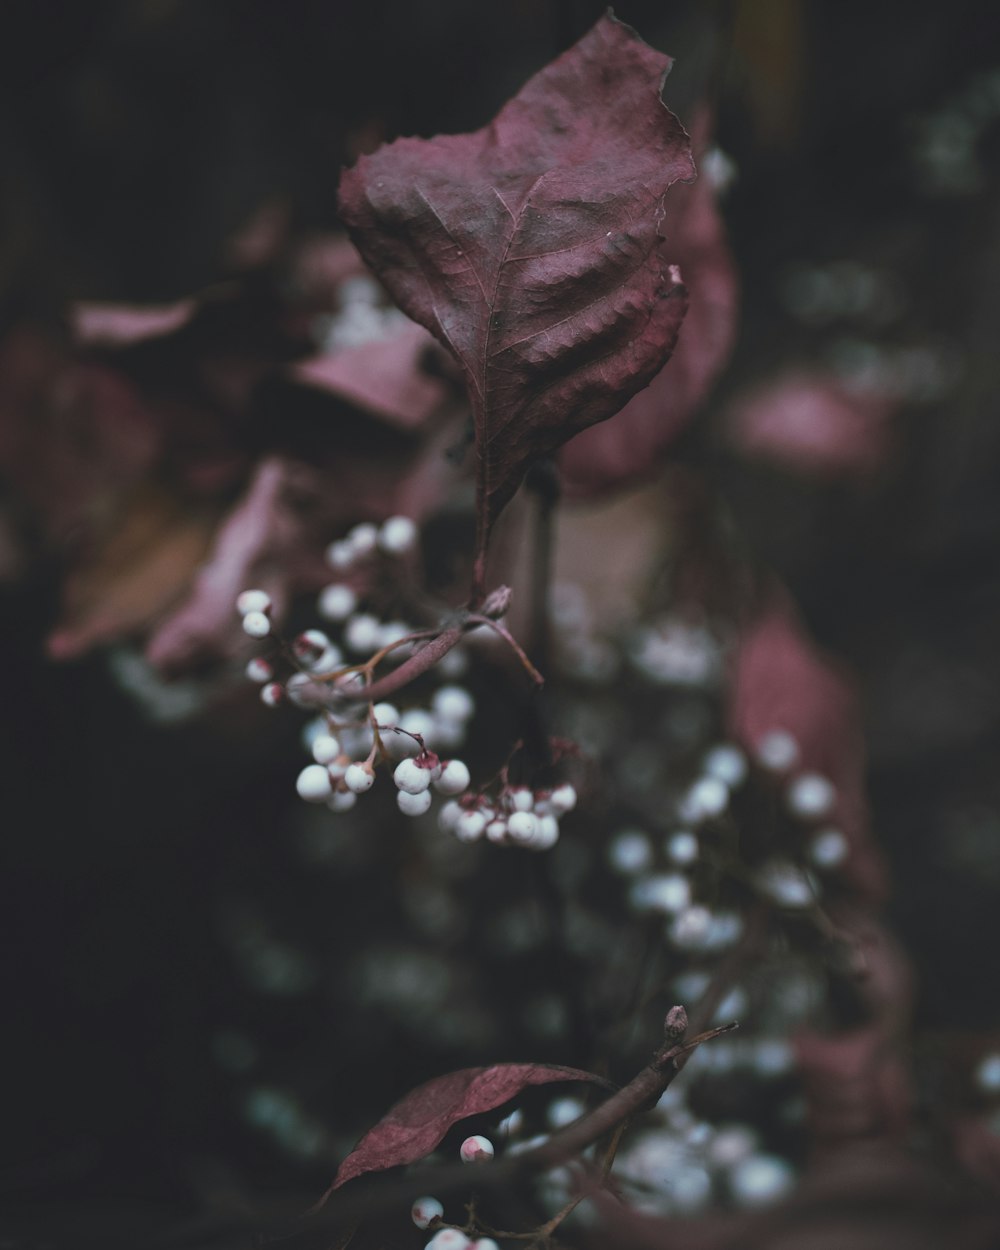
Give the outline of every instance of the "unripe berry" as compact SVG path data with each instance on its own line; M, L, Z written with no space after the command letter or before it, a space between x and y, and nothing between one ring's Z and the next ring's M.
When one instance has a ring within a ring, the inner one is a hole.
M416 1199L411 1208L411 1217L414 1224L421 1229L426 1229L433 1219L443 1217L444 1208L440 1201L433 1197L426 1196Z
M257 639L265 638L270 632L271 624L268 618L262 611L250 611L243 616L242 625L243 630L250 636Z
M489 1139L481 1135L473 1135L464 1140L460 1148L460 1157L464 1163L473 1163L486 1162L494 1157L495 1151L493 1144Z
M311 750L314 759L318 764L329 765L335 761L341 752L341 746L337 738L327 734L320 734L313 741Z
M400 790L397 794L397 805L402 813L409 816L417 816L422 815L430 809L432 798L429 789L416 793Z
M515 811L507 819L507 830L510 838L515 842L522 845L529 845L538 831L538 819L531 811Z
M270 681L273 676L273 666L265 659L261 657L255 657L248 661L245 672L248 679L255 682L262 683Z
M300 772L296 782L296 788L300 796L307 801L317 803L326 801L332 794L332 784L330 776L326 768L317 763L308 765Z
M251 612L262 613L267 613L272 605L270 596L264 591L257 589L249 589L240 593L236 600L237 611L244 616Z
M445 762L442 767L440 774L434 782L435 789L440 793L446 795L453 795L460 794L468 788L471 779L468 767L461 760L453 759Z
M566 783L554 789L548 798L554 812L558 815L571 811L575 808L577 801L577 794L575 788L570 784Z
M408 517L402 516L394 516L387 519L382 525L378 533L378 545L381 551L389 555L403 555L414 547L417 535L417 527L414 521Z
M357 595L351 587L340 583L334 583L322 589L318 601L318 608L319 614L328 620L338 622L346 620L354 611L357 605Z
M375 778L374 771L370 764L359 762L351 764L346 770L344 776L344 783L348 790L356 794L364 793L373 787Z
M394 771L393 778L398 789L412 795L419 794L427 790L431 783L432 778L431 769L423 766L416 760L408 758L401 761Z

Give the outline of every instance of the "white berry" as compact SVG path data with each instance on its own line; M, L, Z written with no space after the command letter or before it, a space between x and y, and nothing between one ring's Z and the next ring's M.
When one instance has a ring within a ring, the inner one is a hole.
M374 705L372 709L372 714L377 725L386 729L397 725L400 717L400 713L396 706L386 702L381 702Z
M341 753L341 745L337 738L321 732L313 741L311 749L314 760L319 764L328 765L334 762Z
M419 816L428 811L431 805L432 797L428 790L416 793L400 790L397 795L397 805L402 813L409 816Z
M373 551L376 545L378 534L376 526L366 522L354 526L347 536L347 541L356 556L364 556Z
M433 1219L443 1217L444 1207L437 1198L425 1196L417 1199L411 1207L411 1217L414 1224L421 1229L426 1229Z
M272 707L276 706L285 699L285 690L283 685L279 682L272 682L262 687L260 694L261 701L267 706Z
M614 870L625 875L631 875L642 871L649 867L653 859L652 849L648 837L639 830L626 830L617 834L613 839L608 850L609 862Z
M296 782L296 788L300 796L310 802L325 802L332 794L332 784L330 776L326 768L317 763L306 766L300 773Z
M419 794L427 790L431 783L432 778L431 769L422 766L415 760L410 757L401 761L394 770L393 779L398 789L412 795Z
M834 804L836 792L832 783L825 777L816 773L803 773L792 780L788 787L786 799L790 812L795 816L805 820L820 818L828 815Z
M267 660L261 657L253 657L247 664L245 672L248 679L255 682L262 683L270 681L273 676L273 667Z
M454 832L460 841L471 842L478 840L482 835L487 825L486 817L480 811L463 811L456 821L454 827Z
M464 1140L460 1148L460 1157L464 1163L484 1162L493 1158L495 1153L494 1146L489 1139L481 1135L473 1135Z
M536 832L530 844L533 850L540 851L547 850L556 844L559 838L559 827L557 818L550 814L536 817L538 823Z
M336 812L341 812L351 809L356 803L357 799L357 795L351 791L347 790L336 790L327 801L327 807Z
M848 844L844 834L837 828L828 828L817 833L810 844L809 851L809 857L818 868L828 870L839 866L846 859L848 851Z
M569 812L575 808L577 801L577 792L571 784L566 783L553 790L548 798L553 810L558 814Z
M756 744L756 756L762 767L774 772L784 772L795 766L799 758L799 747L794 737L787 731L780 729L773 729L764 735Z
M466 721L474 714L475 704L471 694L462 687L455 685L446 685L438 689L432 697L432 708L437 715L446 720Z
M531 813L534 808L534 796L531 790L525 786L516 786L508 789L506 796L507 804L510 810L514 812Z
M336 622L344 621L353 613L357 605L357 595L351 587L340 583L333 583L322 590L318 600L318 611L325 619Z
M344 631L344 640L349 649L357 653L370 653L377 648L379 641L380 623L377 618L370 614L360 613L353 616L347 621Z
M740 786L746 778L748 769L746 757L737 746L730 744L719 744L709 750L704 758L702 767L705 773L720 780L731 789Z
M507 822L502 819L495 819L486 823L485 828L485 833L488 840L498 845L505 845L508 841L508 833Z
M351 792L358 794L366 792L373 786L375 778L374 771L369 764L357 762L350 765L346 770L344 776L344 783Z
M249 589L240 593L236 600L237 611L244 616L251 612L266 613L270 610L272 603L270 596L265 591L257 589Z
M464 792L469 786L471 779L468 768L462 760L452 759L444 763L440 774L434 782L435 789L440 793L446 795L455 795Z
M425 1250L469 1250L472 1244L469 1238L458 1229L450 1228L443 1228L438 1231L426 1245Z
M345 540L341 540L330 544L326 550L326 560L334 569L345 570L353 564L355 557L355 552L351 543Z
M515 811L507 818L507 828L510 839L524 846L532 842L538 830L538 819L531 811Z
M417 535L417 527L414 521L408 517L402 516L394 516L387 519L382 525L378 532L377 541L379 549L389 555L403 555L414 547Z
M679 831L669 837L666 844L666 852L672 862L681 865L691 864L697 857L699 848L698 840L695 834L689 831Z
M442 832L449 833L454 832L458 821L465 809L455 800L451 800L442 806L438 814L438 825Z
M271 625L269 618L261 611L250 611L243 616L242 625L243 630L250 636L258 639L266 637L270 633Z

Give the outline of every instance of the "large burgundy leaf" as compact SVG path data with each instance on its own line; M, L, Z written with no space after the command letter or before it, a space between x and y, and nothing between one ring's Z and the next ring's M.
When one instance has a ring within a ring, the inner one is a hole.
M731 352L736 335L738 304L738 280L712 178L703 171L692 185L679 185L671 194L671 254L680 266L689 296L689 307L672 357L647 388L634 395L613 419L585 430L566 445L559 456L560 477L568 497L583 498L632 485L658 470L661 458L699 410ZM700 165L710 146L712 117L704 108L691 126L691 141Z
M402 139L363 158L341 179L340 214L363 255L403 310L433 333L458 360L468 385L475 418L479 531L476 569L481 572L491 525L534 459L551 453L573 434L610 416L654 377L670 355L686 308L686 294L663 232L665 191L694 173L688 137L659 95L671 59L651 49L628 27L606 15L579 43L530 80L489 126L472 134Z
M340 1166L331 1189L335 1189L358 1175L414 1162L430 1153L454 1124L463 1119L492 1110L513 1098L527 1087L569 1080L605 1083L601 1078L585 1071L562 1067L521 1063L462 1069L429 1081L413 1090L394 1106L382 1120L364 1136Z

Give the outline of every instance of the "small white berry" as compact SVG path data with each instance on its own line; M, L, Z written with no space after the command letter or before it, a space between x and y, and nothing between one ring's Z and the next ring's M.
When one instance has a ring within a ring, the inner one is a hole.
M327 801L327 807L331 810L337 812L342 812L353 808L357 801L357 795L351 791L347 790L336 790Z
M453 685L447 685L437 689L432 698L432 709L437 715L446 720L453 720L462 722L468 720L474 713L475 705L472 695L461 686Z
M487 1237L478 1239L472 1243L471 1250L500 1250L499 1244L492 1238Z
M427 710L419 708L412 708L405 711L399 720L399 727L404 730L410 735L416 735L424 739L426 745L432 745L435 740L434 736L436 727L435 719ZM412 752L419 750L411 737L404 740L408 744L406 749Z
M530 844L532 849L538 851L548 850L555 845L559 838L559 824L555 816L548 814L536 817L538 823L536 832Z
M444 1208L440 1201L433 1197L426 1196L416 1199L411 1208L411 1217L414 1224L421 1229L426 1229L433 1219L443 1217Z
M343 655L339 647L331 643L316 660L306 666L310 672L319 675L332 673L343 666L344 660Z
M759 870L756 877L758 888L774 902L780 906L795 909L809 907L815 900L815 893L807 874L788 861L774 860L762 866Z
M415 543L417 536L417 526L411 518L404 516L393 516L384 521L378 532L377 540L379 549L389 555L401 555L411 550Z
M438 814L438 825L442 832L449 833L454 832L458 821L465 809L455 800L451 800L442 806Z
M372 714L376 723L380 728L389 728L397 725L400 717L400 713L396 706L386 702L379 702L372 707Z
M819 774L807 772L795 777L789 784L786 795L786 801L790 812L798 818L808 820L821 818L829 814L835 802L836 792L832 783L825 777Z
M657 911L669 914L681 912L689 906L691 898L691 887L687 879L679 874L664 874L638 878L634 883L629 894L630 903L637 911Z
M682 830L677 832L669 837L666 844L666 852L669 859L674 863L681 865L691 864L697 858L699 849L698 839L694 833Z
M271 623L267 615L259 611L250 611L243 616L242 625L243 630L250 636L258 639L266 637L271 632Z
M529 813L533 811L534 805L534 796L531 790L525 786L515 786L508 789L506 793L506 800L508 808L513 812Z
M567 1096L556 1099L549 1104L546 1113L546 1120L550 1129L558 1130L578 1119L585 1112L585 1107L581 1100L577 1098Z
M495 819L488 822L485 827L485 833L488 840L498 845L505 845L508 841L508 833L507 822L502 819Z
M613 869L624 875L631 875L647 869L652 863L653 854L649 839L643 832L636 830L625 830L615 835L608 849L608 859Z
M712 917L710 911L703 906L695 905L687 908L675 916L671 924L669 934L671 939L677 946L687 949L696 949L704 943L709 933Z
M465 651L459 647L455 647L444 655L437 665L438 671L442 677L452 680L463 677L468 669L468 657Z
M493 1144L489 1139L481 1135L473 1135L464 1140L460 1148L460 1156L463 1163L475 1163L488 1161L494 1157L495 1151Z
M263 683L270 681L273 676L273 666L265 659L261 657L255 657L248 661L245 672L248 679L254 682Z
M328 771L331 777L335 781L341 781L345 775L346 771L352 762L349 755L343 753L339 755L327 765Z
M341 583L334 583L324 588L319 595L318 606L319 614L328 620L336 622L344 621L354 612L357 605L357 595L351 587Z
M463 761L455 759L444 762L441 772L433 784L438 792L445 795L455 795L464 792L469 786L471 779L468 768Z
M319 658L331 645L330 639L323 631L316 629L309 629L298 634L292 643L292 650L297 660L305 664L310 664Z
M274 707L283 701L285 697L285 690L283 685L279 682L272 682L262 687L260 694L261 701L267 706Z
M481 837L487 825L487 820L482 812L471 810L464 810L457 819L454 826L454 834L461 842L474 842Z
M402 813L409 816L420 816L429 810L432 800L429 790L416 793L400 790L397 794L397 805Z
M375 616L364 613L360 613L347 620L344 630L344 640L349 649L356 653L369 653L378 648L381 624Z
M705 755L702 766L705 773L722 781L727 787L734 789L741 785L746 779L748 768L746 757L739 747L731 744L718 744L710 749Z
M530 811L523 811L519 810L514 812L507 818L507 828L510 838L518 844L527 845L531 843L538 831L538 818Z
M374 771L370 764L357 762L351 764L346 770L343 779L347 789L356 794L364 793L371 789L374 783L375 777Z
M756 745L756 756L759 763L767 770L780 773L790 770L798 761L800 752L796 739L786 730L775 728L764 735Z
M729 1184L734 1198L740 1206L755 1208L771 1204L789 1192L794 1184L795 1174L791 1165L784 1159L763 1154L753 1154L736 1164L729 1174Z
M348 534L346 540L349 544L356 557L366 556L374 550L377 542L378 531L375 525L367 522L354 526Z
M678 814L682 820L694 822L711 819L720 816L728 806L730 795L728 787L715 776L704 776L695 781L679 805Z
M470 1239L458 1229L450 1228L443 1228L438 1231L426 1245L425 1250L469 1250L472 1244Z
M319 764L329 765L335 761L341 752L341 746L338 739L326 733L321 733L313 741L311 749L314 760Z
M557 814L563 814L574 809L577 802L577 792L571 784L566 783L554 789L548 798L553 810Z
M342 571L347 569L353 564L355 557L355 552L351 542L344 540L340 540L330 544L326 550L326 560L334 568Z
M432 777L430 768L423 767L415 760L411 758L406 758L399 763L394 771L393 778L398 789L412 795L419 794L427 790L431 783Z
M379 628L377 645L379 649L390 647L395 647L391 657L394 660L400 660L406 657L411 648L407 646L395 646L395 644L400 643L414 631L407 622L397 620L383 623Z
M240 593L236 600L237 611L244 616L251 612L260 613L266 613L271 609L272 603L270 596L265 591L257 589L249 589Z
M848 851L847 839L839 829L829 828L817 833L810 844L808 853L811 860L818 868L828 870L838 867L846 859Z
M315 706L315 700L310 698L310 693L315 694L316 690L311 675L304 673L294 673L285 684L286 692L290 700L295 706L302 707Z
M296 788L300 796L310 802L324 802L331 796L332 790L331 778L326 768L317 763L308 765L299 773L296 783Z

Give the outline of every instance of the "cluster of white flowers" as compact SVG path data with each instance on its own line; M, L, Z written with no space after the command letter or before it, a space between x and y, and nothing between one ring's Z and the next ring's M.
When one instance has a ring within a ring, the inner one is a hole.
M575 788L567 782L552 789L534 790L526 786L503 785L495 795L480 792L453 799L443 806L439 815L439 825L443 831L454 834L461 842L471 843L484 838L500 846L517 846L538 851L548 850L556 844L560 834L559 819L576 806L577 796Z

